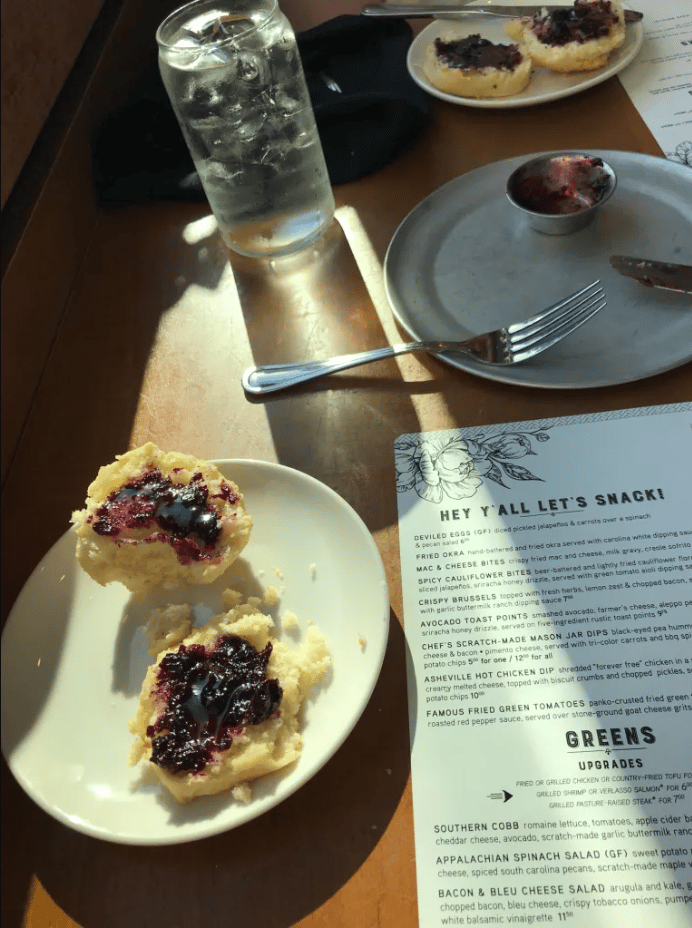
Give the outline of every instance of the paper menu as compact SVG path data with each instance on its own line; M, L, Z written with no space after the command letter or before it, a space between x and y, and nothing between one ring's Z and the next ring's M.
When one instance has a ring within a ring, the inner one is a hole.
M692 923L692 500L688 463L692 456L692 403L587 416L403 436L395 443L405 629L410 655L408 671L414 815L421 928L445 925L569 924L573 928L688 928Z
M637 0L636 8L643 13L644 40L638 56L619 76L622 84L667 157L692 167L692 3L688 0Z

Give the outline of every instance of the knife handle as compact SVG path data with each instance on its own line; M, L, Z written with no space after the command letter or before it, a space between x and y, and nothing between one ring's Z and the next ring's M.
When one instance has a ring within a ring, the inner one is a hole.
M393 18L431 18L437 16L457 16L486 14L510 18L518 15L515 10L511 13L503 11L501 6L495 9L469 6L467 10L463 8L463 4L453 7L448 5L432 6L417 6L413 4L402 4L375 3L364 6L361 11L361 15L374 17ZM643 19L643 13L631 10L624 10L624 19L627 24L638 22ZM544 7L539 4L533 8L538 14Z
M389 9L386 6L378 4L371 4L363 7L361 11L361 15L374 17L387 18L430 18L437 14L442 13L440 8L432 8L413 7L409 10L405 10L401 8Z

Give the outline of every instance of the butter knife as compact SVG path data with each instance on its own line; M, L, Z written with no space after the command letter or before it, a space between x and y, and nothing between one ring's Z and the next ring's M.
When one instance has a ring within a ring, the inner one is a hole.
M443 17L450 14L454 16L480 14L511 18L530 17L543 11L551 12L561 9L570 9L571 5L567 4L551 5L543 5L539 3L529 6L508 6L502 5L485 7L459 4L419 5L411 3L382 2L363 6L361 13L365 16L378 17L429 18L437 16ZM638 22L643 18L643 14L635 11L625 10L625 22Z
M642 284L647 286L692 294L692 266L650 260L627 256L615 255L610 257L610 263L613 268L622 274L630 277Z

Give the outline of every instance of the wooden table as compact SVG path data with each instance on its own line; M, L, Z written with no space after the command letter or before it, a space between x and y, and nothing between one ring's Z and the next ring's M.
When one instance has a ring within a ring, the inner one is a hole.
M579 95L527 110L476 110L433 101L428 129L385 169L335 190L338 221L318 245L303 256L275 263L228 258L202 204L146 204L100 212L8 474L4 494L3 617L38 560L66 529L99 465L145 440L203 457L261 459L295 467L334 487L364 519L381 551L391 591L391 631L380 679L360 722L336 756L302 789L263 817L230 832L189 844L159 848L123 846L95 840L62 826L34 805L3 766L4 913L16 925L27 905L26 924L101 928L225 925L241 928L368 926L412 928L417 922L404 637L392 442L403 433L608 410L692 399L690 366L631 384L577 392L510 387L453 370L428 356L412 355L362 368L256 402L245 397L238 378L248 364L373 348L401 337L384 295L381 263L397 223L432 190L463 172L499 159L551 148L617 149L662 154L616 78Z

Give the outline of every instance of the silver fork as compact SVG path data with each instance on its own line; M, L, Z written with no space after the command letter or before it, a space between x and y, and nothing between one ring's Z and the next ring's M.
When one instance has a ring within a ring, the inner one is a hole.
M590 319L607 304L599 279L592 283L526 320L460 342L442 341L405 343L327 359L285 364L275 364L248 368L242 376L242 385L247 393L258 394L279 391L309 380L371 362L415 351L425 351L435 354L442 352L464 352L490 365L504 366L526 361L556 344Z

